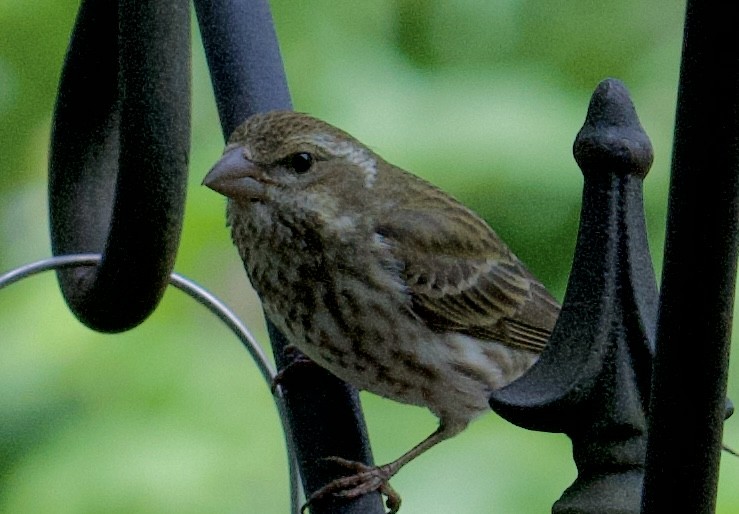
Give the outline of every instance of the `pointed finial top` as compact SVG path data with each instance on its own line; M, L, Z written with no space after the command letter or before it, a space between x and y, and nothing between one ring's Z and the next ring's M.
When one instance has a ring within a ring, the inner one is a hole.
M653 161L653 150L649 138L640 124L635 108L623 83L616 79L609 78L602 81L597 87L591 98L585 122L575 140L573 150L576 161L585 175L603 173L615 173L621 175L633 174L641 178L645 177Z

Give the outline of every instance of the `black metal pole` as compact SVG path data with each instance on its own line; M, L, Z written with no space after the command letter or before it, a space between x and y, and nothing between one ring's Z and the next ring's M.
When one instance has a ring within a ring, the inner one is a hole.
M564 432L572 439L574 459L578 469L578 477L553 506L553 514L636 514L640 508L646 441L646 405L648 401L658 294L647 241L641 186L654 158L651 143L642 127L625 86L617 80L607 79L599 84L592 96L585 122L576 139L573 150L584 177L583 200L577 244L562 310L547 347L534 367L513 383L492 393L489 403L496 412L515 424L529 429Z
M226 138L250 115L277 109L291 109L292 105L276 36L268 3L264 0L242 0L238 1L216 0L194 0L195 8L224 136Z
M738 125L739 121L739 53L736 48L736 19L730 4L689 0L687 6L671 179L665 253L649 422L649 432L642 514L670 512L712 513L715 509L721 448L737 257L737 218L739 211Z

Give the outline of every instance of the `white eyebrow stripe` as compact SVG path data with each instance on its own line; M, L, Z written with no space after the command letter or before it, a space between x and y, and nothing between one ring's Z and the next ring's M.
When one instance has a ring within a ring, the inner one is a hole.
M315 135L312 142L324 148L333 155L339 157L343 157L360 167L364 175L364 186L368 189L372 188L377 176L377 164L376 160L368 150L349 141L338 141L334 138L326 134Z

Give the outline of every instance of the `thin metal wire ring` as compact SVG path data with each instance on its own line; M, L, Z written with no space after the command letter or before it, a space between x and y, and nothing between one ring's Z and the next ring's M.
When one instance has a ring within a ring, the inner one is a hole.
M169 280L171 285L187 294L217 317L235 334L254 360L267 385L270 387L275 376L275 370L263 351L261 346L249 330L233 312L221 301L211 293L194 282L176 273L171 273ZM81 266L97 266L102 258L99 254L74 254L58 256L33 262L16 268L0 276L0 289L42 272ZM298 468L289 428L287 414L283 398L278 387L275 396L275 403L282 426L287 448L291 497L291 513L298 514L300 510L302 492Z

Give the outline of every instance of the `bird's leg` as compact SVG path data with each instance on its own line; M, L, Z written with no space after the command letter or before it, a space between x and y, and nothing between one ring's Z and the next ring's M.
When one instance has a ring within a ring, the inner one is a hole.
M283 355L288 362L276 374L271 383L271 391L274 396L278 386L283 386L288 382L295 372L302 368L308 367L317 366L313 361L301 352L296 346L289 344L283 348Z
M328 496L352 499L367 493L378 490L387 497L386 504L390 514L397 513L401 503L401 498L388 483L389 479L393 476L406 464L440 442L457 434L463 430L467 423L446 423L442 421L436 431L416 446L397 459L387 464L380 466L372 466L338 457L329 457L324 459L356 472L354 474L334 480L313 493L302 508L301 512L317 501Z

